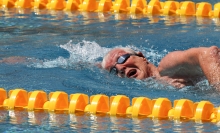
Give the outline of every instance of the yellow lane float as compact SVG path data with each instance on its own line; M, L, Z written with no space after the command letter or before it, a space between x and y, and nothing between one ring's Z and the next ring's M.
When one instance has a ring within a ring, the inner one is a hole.
M46 111L50 113L67 113L72 114L80 112L94 114L94 115L99 114L114 116L133 117L131 118L145 117L153 119L162 119L179 120L177 121L185 120L189 120L197 122L211 122L216 123L220 121L220 107L215 107L211 102L207 101L194 102L190 100L186 99L182 99L176 100L172 103L169 99L166 98L150 99L146 97L136 97L132 99L132 103L130 106L130 100L128 96L122 95L118 95L109 97L103 94L99 94L90 96L80 93L72 94L68 95L68 94L62 91L51 92L48 96L45 91L37 90L32 92L28 92L23 89L18 89L10 90L7 98L7 92L4 88L0 88L0 105L1 109L12 110L26 110L32 112L41 110Z
M220 2L215 4L213 6L209 3L208 2L204 2L196 3L192 1L186 1L180 2L168 0L169 1L162 2L159 0L152 0L148 2L144 0L114 0L116 1L108 0L98 0L100 1L92 0L66 0L68 1L62 0L1 0L0 3L0 7L7 8L29 8L40 9L57 10L72 11L95 12L101 12L124 13L137 14L160 15L174 15L203 17L207 17L220 18Z

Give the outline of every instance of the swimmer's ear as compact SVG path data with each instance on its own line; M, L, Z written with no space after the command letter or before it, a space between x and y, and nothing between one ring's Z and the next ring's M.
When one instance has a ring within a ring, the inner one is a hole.
M145 57L141 52L137 52L137 55L140 57L144 57L145 59Z

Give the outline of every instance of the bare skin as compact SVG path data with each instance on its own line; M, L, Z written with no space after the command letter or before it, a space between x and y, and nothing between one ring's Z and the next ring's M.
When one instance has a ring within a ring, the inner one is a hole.
M10 56L12 57L2 58L2 60L0 60L0 63L11 64L9 65L20 64L26 64L36 62L41 62L41 61L34 58L30 58L18 56Z
M26 62L27 58L26 60L26 57L15 56L11 56L13 57L3 58L4 59L0 60L0 63L13 64L23 63Z
M156 77L156 79L163 81L174 86L174 87L181 88L188 85L193 85L190 81L193 77L194 78L206 77L211 85L214 85L220 91L220 49L215 46L207 47L193 48L183 51L178 51L172 52L166 55L161 61L158 67L157 67L152 64L145 58L141 52L137 52L138 56L130 56L127 61L123 64L117 64L115 67L119 70L121 70L125 72L126 77L130 78L143 79L150 77ZM112 67L120 56L126 54L126 52L120 49L115 49L110 51L110 55L106 62L105 69L109 71L111 67Z

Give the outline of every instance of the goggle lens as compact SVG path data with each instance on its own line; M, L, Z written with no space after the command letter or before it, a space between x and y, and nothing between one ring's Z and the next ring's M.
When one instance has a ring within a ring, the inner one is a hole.
M121 64L125 63L130 56L132 54L127 54L120 56L117 61L117 64Z
M118 58L118 59L115 65L110 69L110 73L116 75L118 75L118 71L119 72L115 66L116 66L116 64L122 64L126 62L127 60L132 54L126 54L121 56Z

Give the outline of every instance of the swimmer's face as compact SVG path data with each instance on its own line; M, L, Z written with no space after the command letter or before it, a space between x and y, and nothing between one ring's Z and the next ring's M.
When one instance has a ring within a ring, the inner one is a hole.
M150 68L148 66L148 62L141 52L139 52L136 54L129 54L124 51L120 49L116 49L116 50L111 51L107 60L105 69L109 71L109 72L113 72L112 71L120 77L134 78L139 79L144 79L151 76Z

